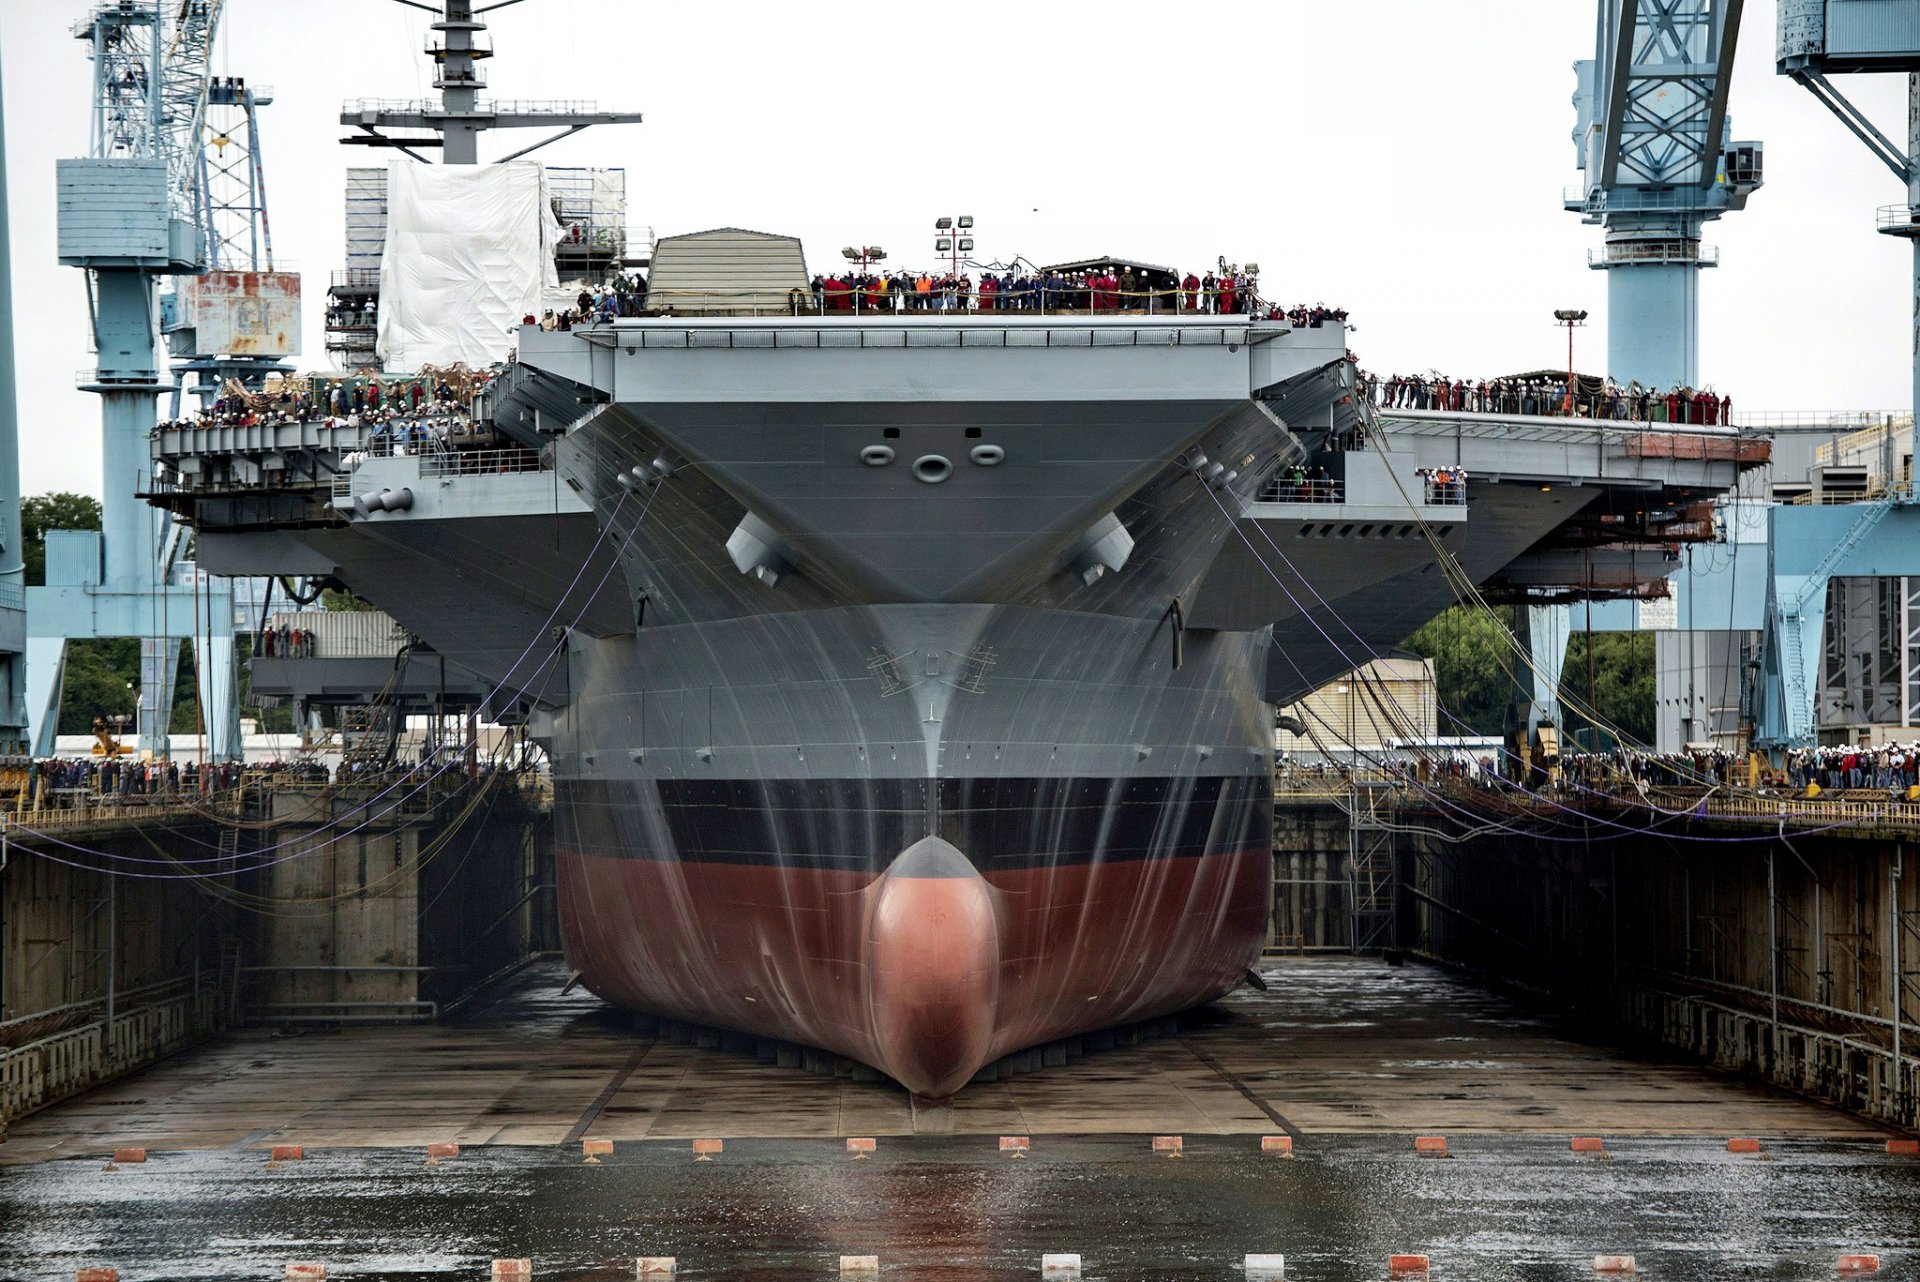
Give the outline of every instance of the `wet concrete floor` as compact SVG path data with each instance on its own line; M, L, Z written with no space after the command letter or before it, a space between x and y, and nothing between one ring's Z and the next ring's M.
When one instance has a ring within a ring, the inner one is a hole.
M878 1254L885 1277L947 1280L1037 1277L1043 1252L1079 1252L1087 1280L1237 1278L1246 1253L1285 1253L1291 1278L1383 1280L1390 1252L1426 1252L1436 1279L1589 1279L1594 1254L1634 1253L1644 1277L1703 1280L1832 1278L1841 1252L1878 1252L1882 1279L1920 1279L1920 1161L1887 1156L1883 1131L1804 1101L1700 1069L1588 1045L1457 978L1427 969L1333 959L1269 964L1270 993L1238 993L1176 1037L973 1089L962 1097L955 1136L915 1136L898 1090L762 1066L753 1057L642 1040L589 996L559 997L552 971L527 972L493 1003L454 1026L287 1037L247 1032L15 1124L0 1157L0 1279L71 1279L80 1265L116 1265L124 1282L281 1278L287 1261L326 1261L333 1279L485 1278L494 1257L532 1257L536 1278L596 1282L633 1277L636 1255L675 1255L691 1279L833 1279L840 1254ZM146 1164L103 1170L107 1150L138 1143L152 1150ZM1032 1134L1029 1159L1002 1158L994 1133ZM1607 1161L1569 1152L1571 1134L1607 1136ZM1257 1136L1296 1134L1294 1160L1262 1155ZM690 1136L724 1137L726 1150L710 1163L693 1161ZM1416 1156L1414 1133L1449 1135L1450 1157ZM579 1136L615 1138L610 1158L584 1165ZM1147 1135L1184 1133L1183 1159L1153 1154ZM877 1136L872 1160L850 1160L838 1136ZM270 1143L306 1144L305 1161L269 1165ZM460 1141L459 1158L429 1167L424 1144ZM1733 1135L1762 1137L1760 1157L1727 1153Z

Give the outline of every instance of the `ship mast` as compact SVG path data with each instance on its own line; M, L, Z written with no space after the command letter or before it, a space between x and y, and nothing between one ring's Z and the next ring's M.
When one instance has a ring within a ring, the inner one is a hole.
M437 16L426 52L435 64L434 87L442 92L440 101L391 102L380 99L346 103L340 121L363 132L341 140L352 145L392 147L423 161L418 149L439 148L445 165L477 165L480 135L490 130L535 127L553 128L558 131L493 163L511 161L597 124L641 123L641 113L600 111L592 101L516 102L509 106L479 97L486 78L477 63L494 55L483 15L522 0L499 0L476 9L473 0L446 0L440 5L415 0L393 1ZM382 130L430 130L438 137L394 136Z

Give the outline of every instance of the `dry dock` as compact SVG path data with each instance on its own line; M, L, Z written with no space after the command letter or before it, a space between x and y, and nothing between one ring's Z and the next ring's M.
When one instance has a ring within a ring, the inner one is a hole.
M1269 993L1244 989L1188 1022L1176 1035L967 1089L956 1102L955 1131L964 1134L1452 1134L1871 1137L1888 1133L1845 1114L1701 1067L1652 1059L1575 1037L1442 970L1344 958L1268 962ZM558 967L525 970L479 1011L449 1024L280 1035L258 1030L238 1033L15 1123L0 1158L14 1164L141 1144L153 1150L239 1148L291 1143L316 1148L562 1144L588 1135L624 1141L908 1135L914 1124L905 1094L892 1085L821 1076L759 1062L754 1056L637 1035L629 1017L578 991L561 998Z

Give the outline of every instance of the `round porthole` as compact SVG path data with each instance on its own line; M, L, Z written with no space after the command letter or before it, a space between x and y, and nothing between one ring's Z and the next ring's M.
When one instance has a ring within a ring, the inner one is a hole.
M929 454L916 459L913 465L913 475L920 481L931 484L941 483L949 478L953 469L951 462L944 456Z
M986 467L996 466L1004 461L1005 455L1003 448L996 445L981 445L971 448L970 457L975 464Z
M883 445L870 445L863 449L860 456L863 463L871 467L881 467L889 464L895 459L895 452L891 447Z

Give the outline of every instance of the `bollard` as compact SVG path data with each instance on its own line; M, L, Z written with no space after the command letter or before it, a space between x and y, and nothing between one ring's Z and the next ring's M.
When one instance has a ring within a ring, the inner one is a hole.
M851 1256L844 1255L840 1257L840 1275L844 1277L865 1276L877 1276L879 1272L879 1258L873 1255Z
M641 1257L636 1260L636 1279L671 1277L677 1272L677 1257Z
M1243 1266L1245 1277L1249 1279L1285 1279L1285 1260L1282 1254L1249 1254L1244 1257Z
M283 1274L286 1282L324 1282L327 1276L327 1267L325 1263L308 1262L304 1263L287 1263Z
M1893 1139L1887 1141L1886 1150L1889 1156L1920 1156L1920 1140L1912 1139Z
M710 1161L714 1155L723 1152L724 1142L719 1139L695 1139L693 1143L693 1151L697 1161Z
M1836 1268L1840 1273L1849 1274L1878 1271L1880 1264L1880 1257L1876 1254L1847 1254L1839 1257Z
M1421 1254L1394 1254L1389 1257L1388 1268L1390 1274L1397 1277L1416 1276L1423 1276L1429 1272L1428 1256Z
M432 1162L453 1159L459 1155L460 1147L457 1143L430 1143L427 1147L427 1161Z
M518 1259L495 1259L492 1263L491 1275L493 1282L525 1282L533 1276L532 1261L526 1258Z
M1604 1152L1605 1147L1603 1139L1599 1137L1574 1137L1571 1141L1571 1151L1577 1153L1599 1153Z
M876 1151L877 1146L875 1138L847 1138L846 1143L846 1149L857 1160L866 1159Z
M114 1150L111 1160L114 1164L144 1164L147 1159L147 1150L143 1147L131 1147Z
M1010 1154L1016 1158L1024 1158L1030 1148L1030 1138L1026 1136L1000 1136L999 1141L999 1151L1005 1154Z
M598 1164L600 1158L604 1156L611 1156L614 1149L613 1141L606 1139L582 1139L582 1150L586 1164Z
M1043 1254L1041 1265L1042 1278L1073 1279L1080 1277L1081 1267L1081 1257L1077 1254Z
M1728 1153L1753 1154L1761 1152L1761 1144L1758 1138L1732 1138L1727 1141L1727 1149Z
M1414 1149L1418 1153L1444 1154L1448 1152L1448 1143L1445 1136L1415 1136L1414 1141Z
M1283 1135L1273 1136L1262 1136L1261 1143L1261 1152L1266 1153L1271 1153L1291 1156L1293 1152L1293 1141L1291 1136Z
M1171 1157L1178 1157L1182 1155L1183 1149L1183 1137L1177 1136L1154 1136L1151 1141L1151 1148L1153 1152L1167 1154Z
M1593 1258L1593 1271L1597 1273L1618 1274L1633 1274L1637 1272L1636 1258L1631 1255L1600 1255Z
M301 1145L273 1145L270 1150L270 1163L304 1160L304 1151Z
M117 1268L108 1266L91 1266L78 1268L75 1277L77 1282L119 1282L119 1276Z

